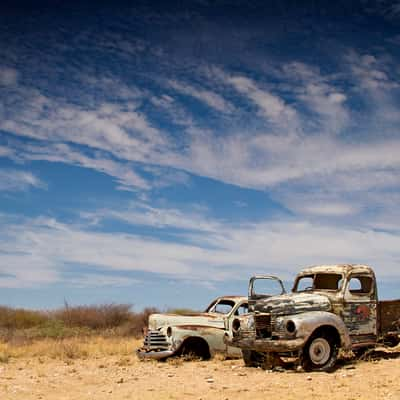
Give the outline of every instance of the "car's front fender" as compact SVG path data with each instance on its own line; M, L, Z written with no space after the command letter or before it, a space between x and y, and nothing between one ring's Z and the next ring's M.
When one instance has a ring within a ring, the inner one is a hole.
M223 340L225 330L221 328L217 328L203 325L180 325L171 327L171 337L177 349L184 343L186 339L191 338L199 338L207 342L211 355L217 352L226 352L226 345Z
M312 311L286 317L285 321L292 320L296 327L296 330L293 336L296 338L303 338L305 342L309 339L316 330L325 326L332 327L336 329L340 337L341 347L347 350L351 349L351 340L346 326L340 317L330 312L322 311Z

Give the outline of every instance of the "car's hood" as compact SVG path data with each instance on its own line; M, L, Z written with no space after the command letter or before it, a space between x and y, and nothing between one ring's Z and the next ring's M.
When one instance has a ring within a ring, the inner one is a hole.
M309 311L329 311L331 308L331 304L327 296L315 293L292 293L271 297L258 301L255 305L255 312L270 313L276 315L290 315L297 314Z
M206 326L218 328L224 328L224 314L202 313L192 313L187 315L175 314L153 314L149 316L149 329L153 330L158 329L164 326Z

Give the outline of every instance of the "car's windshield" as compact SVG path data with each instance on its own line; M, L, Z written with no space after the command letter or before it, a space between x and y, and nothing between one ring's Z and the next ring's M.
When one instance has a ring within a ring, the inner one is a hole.
M214 301L206 310L206 312L222 314L226 314L230 313L235 305L235 301L227 299L221 299Z
M253 299L278 295L285 293L285 290L282 283L280 279L270 276L257 276L252 278L251 277L249 288L249 297Z
M342 274L328 273L318 273L312 274L303 275L297 278L292 292L305 292L314 290L331 291L337 291L341 289L343 278Z

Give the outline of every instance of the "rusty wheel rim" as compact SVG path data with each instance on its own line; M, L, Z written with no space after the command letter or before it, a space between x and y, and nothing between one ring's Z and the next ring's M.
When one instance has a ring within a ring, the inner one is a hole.
M309 354L311 362L316 365L323 365L329 360L331 352L331 347L329 342L324 338L316 338L311 344L309 350Z

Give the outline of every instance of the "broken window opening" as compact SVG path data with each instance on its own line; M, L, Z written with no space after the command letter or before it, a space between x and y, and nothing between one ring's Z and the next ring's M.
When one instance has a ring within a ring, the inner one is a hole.
M296 282L294 287L293 292L305 292L313 290L334 291L338 291L342 288L343 277L341 274L331 273L320 273L314 274L306 275L299 277Z

